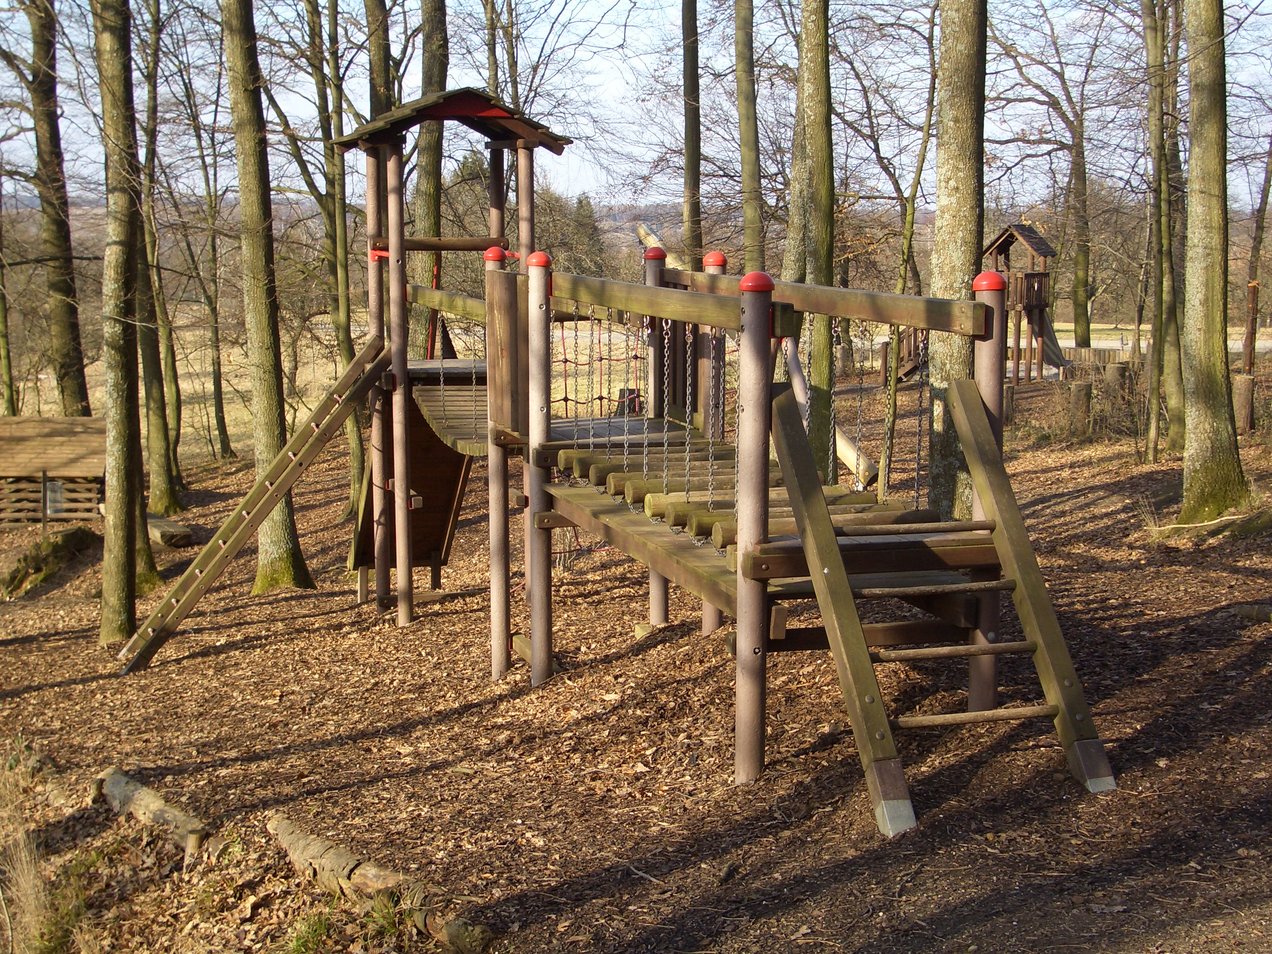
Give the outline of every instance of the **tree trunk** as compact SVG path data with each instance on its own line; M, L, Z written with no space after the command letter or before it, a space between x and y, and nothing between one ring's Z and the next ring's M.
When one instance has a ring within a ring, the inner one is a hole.
M808 280L814 284L830 286L834 281L835 198L829 67L829 0L803 0L800 42L800 82L803 89L803 116L808 184L807 225ZM833 398L835 361L831 318L813 314L809 377L810 400L809 417L809 439L820 474L827 484L835 481L835 459Z
M4 415L15 416L18 412L17 394L15 388L11 357L9 322L9 301L7 287L7 269L4 251L4 220L3 191L0 187L0 385L3 389Z
M35 183L40 200L44 253L48 259L45 268L48 295L49 345L64 416L86 416L91 413L84 369L67 190L60 132L60 107L58 102L56 53L58 21L51 0L29 0L24 7L31 31L32 53L29 84L36 153Z
M413 204L414 222L418 234L433 236L441 233L443 123L429 121L419 128L419 143L418 174ZM422 94L426 96L446 90L449 59L446 0L421 0L421 29L423 37L422 76ZM418 265L412 278L415 282L436 288L441 286L442 257L439 252L426 257L417 256L410 260ZM440 315L431 309L425 326L428 331L428 350L425 356L431 358L440 331L438 324ZM424 274L419 274L419 266L423 266Z
M1160 436L1162 371L1164 363L1166 264L1169 254L1169 240L1162 237L1164 227L1168 233L1169 209L1165 192L1164 83L1162 33L1163 25L1158 14L1157 0L1140 0L1148 84L1147 125L1151 167L1150 177L1151 187L1150 256L1153 285L1151 335L1148 354L1147 415L1145 443L1145 461L1152 464L1157 461Z
M1073 117L1073 139L1071 147L1073 246L1073 313L1075 344L1079 347L1091 347L1090 285L1091 238L1088 205L1088 184L1083 115Z
M1243 345L1242 365L1244 373L1253 375L1257 329L1260 259L1266 223L1269 194L1272 189L1272 138L1270 138L1265 157L1265 168L1260 196L1254 216L1253 233L1247 272L1248 301L1247 316Z
M1222 0L1184 0L1189 60L1190 145L1184 317L1182 339L1187 437L1184 456L1184 491L1180 519L1181 523L1204 522L1248 501L1250 493L1240 463L1231 398L1227 337L1228 224L1225 39Z
M1183 452L1186 442L1185 396L1181 358L1180 302L1181 288L1179 264L1183 259L1185 190L1179 136L1179 67L1180 61L1179 0L1163 0L1159 23L1162 30L1163 56L1163 104L1165 159L1162 170L1165 180L1162 186L1164 219L1161 237L1164 244L1163 263L1163 380L1168 420L1167 449L1173 452ZM1171 52L1168 58L1164 53L1168 48Z
M930 269L929 291L932 296L958 299L971 297L971 282L979 268L983 222L983 140L986 40L986 0L942 0L940 7L941 28L938 82L937 150L935 244ZM970 513L971 484L946 402L950 382L971 376L973 343L967 337L931 332L929 347L929 372L931 392L931 416L929 446L929 504L946 519Z
M735 71L741 157L741 193L743 218L744 272L761 271L765 268L765 252L763 240L762 205L756 83L754 65L753 0L735 0Z
M684 254L689 270L701 270L704 247L701 196L701 121L699 68L698 0L682 0L682 58L684 137L684 163L682 224Z
M368 115L373 117L389 110L393 102L396 83L389 43L389 22L385 0L363 0L366 15L370 69L369 81L370 95Z
M348 222L345 159L344 153L331 146L329 140L327 147L328 186L332 197L333 257L331 264L335 289L331 315L342 367L347 368L355 356L351 322ZM324 95L330 117L330 140L344 136L343 113L344 88L339 59L339 7L336 0L329 0L327 7L327 83L331 89L329 99ZM365 448L362 438L363 409L359 406L346 422L345 428L350 457L350 498L348 515L356 515L363 474L366 464Z
M94 37L101 95L101 111L106 164L107 209L106 240L102 266L103 363L107 434L106 503L99 643L109 646L129 638L135 630L136 550L150 545L138 526L141 475L138 466L140 435L135 305L135 283L138 272L140 171L137 159L130 51L130 12L126 0L93 0Z
M224 0L221 5L238 171L243 296L252 384L254 453L257 474L262 475L283 447L285 434L278 305L276 292L268 159L260 90L263 83L256 52L256 35L251 0ZM262 524L258 532L258 563L254 591L258 593L285 586L313 587L297 538L291 498L288 493Z

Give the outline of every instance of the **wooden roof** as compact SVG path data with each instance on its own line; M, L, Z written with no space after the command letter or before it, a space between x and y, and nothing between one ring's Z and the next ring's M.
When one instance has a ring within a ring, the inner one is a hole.
M572 140L555 134L545 126L527 117L519 111L505 105L484 91L472 88L460 88L426 96L381 114L334 143L343 150L390 141L424 122L451 120L457 121L493 141L520 140L533 141L559 156Z
M104 418L84 417L0 417L0 478L15 477L39 477L43 471L51 478L91 478L104 476L106 457L106 422Z
M987 245L983 253L987 255L996 251L1000 253L1005 252L1018 240L1036 255L1042 258L1054 257L1057 253L1047 240L1031 226L1021 223L1015 223L1006 227L996 238Z

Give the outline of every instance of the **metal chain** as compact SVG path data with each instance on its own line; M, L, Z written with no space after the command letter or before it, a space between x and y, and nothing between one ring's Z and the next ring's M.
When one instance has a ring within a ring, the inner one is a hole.
M918 393L918 401L916 415L916 446L914 488L914 507L918 510L920 498L920 475L922 459L923 416L924 398L924 393L928 385L929 378L927 364L927 358L928 344L926 332L919 331L919 343L918 366L920 370Z
M857 337L855 361L857 372L857 410L855 439L859 454L863 446L864 434L864 401L866 358L871 349L867 347L868 325L864 322L858 322L859 333ZM854 486L856 490L865 490L865 485L854 467Z
M708 490L707 511L712 512L715 508L715 485L716 475L715 458L716 432L723 407L723 373L717 373L717 346L719 339L719 329L712 328L709 335L708 374L704 423L707 431L708 449ZM715 382L718 377L721 382L720 405L718 410L716 404L716 391Z
M694 403L693 382L693 362L694 326L686 322L684 326L685 350L685 400L685 500L689 501L690 491L689 483L690 475L692 416Z
M649 409L642 416L642 480L649 480L650 458L649 453L650 423ZM654 333L654 324L651 316L644 316L642 329L647 359L648 357L648 349L652 344ZM647 371L646 378L648 378L649 369L647 364Z
M830 365L831 369L829 395L828 457L826 474L828 482L837 478L835 382L836 375L835 358L842 344L842 338L838 322L832 318L828 318L831 324L831 346Z
M612 410L613 379L611 335L613 312L612 307L607 307L605 320L598 319L602 368L602 392L600 403L601 416L608 421L613 417ZM613 450L612 433L612 424L607 423L606 430L605 455L607 460L612 459Z
M471 370L470 375L472 392L471 409L471 420L474 435L479 434L481 422L478 413L478 402L476 398L478 383L477 365L478 361L477 354L486 355L485 325L479 324L474 335L474 342L480 338L480 350L475 346L471 348L470 363Z
M586 403L588 426L588 448L590 454L595 451L595 410L596 388L594 364L598 342L597 323L594 304L588 304L587 353L586 370L587 374Z
M667 493L669 484L669 461L668 456L669 444L668 417L670 409L670 371L671 349L671 319L662 318L662 357L663 369L662 392L662 442L664 457L662 472L663 476L663 493Z

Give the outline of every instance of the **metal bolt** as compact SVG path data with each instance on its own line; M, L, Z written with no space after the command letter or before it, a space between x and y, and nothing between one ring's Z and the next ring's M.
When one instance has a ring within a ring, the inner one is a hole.
M1063 679L1063 683L1066 687L1073 688L1073 682L1070 678Z
M885 738L885 733L881 730L875 733L876 740L883 741Z
M1085 714L1078 714L1074 716L1075 722L1081 722L1085 720Z
M869 694L865 696L865 703L872 704L876 701L873 695Z
M753 647L753 654L757 656L762 654L762 647Z

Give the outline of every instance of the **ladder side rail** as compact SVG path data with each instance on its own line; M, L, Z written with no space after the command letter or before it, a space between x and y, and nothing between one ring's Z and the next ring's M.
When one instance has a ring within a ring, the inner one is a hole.
M252 489L166 595L161 603L118 654L119 660L128 660L122 672L128 673L144 667L208 590L302 473L304 468L330 440L388 364L386 353L366 365L382 347L382 340L373 338L336 385L323 399L308 420L297 430Z
M809 572L825 628L880 831L890 837L914 827L916 823L902 767L882 699L849 580L793 391L787 388L773 401L773 439L790 494L791 504L807 560Z
M1012 598L1027 638L1037 641L1038 649L1032 656L1046 700L1060 708L1053 722L1074 774L1090 791L1111 790L1116 784L1060 627L996 442L989 418L974 381L964 379L953 382L950 391L952 416L973 481L985 511L985 518L995 522L993 534L1005 575L1015 580Z

